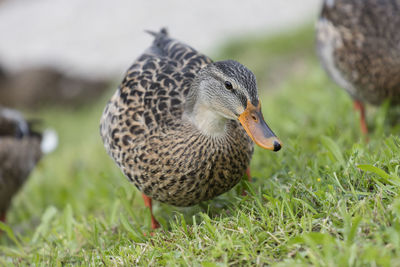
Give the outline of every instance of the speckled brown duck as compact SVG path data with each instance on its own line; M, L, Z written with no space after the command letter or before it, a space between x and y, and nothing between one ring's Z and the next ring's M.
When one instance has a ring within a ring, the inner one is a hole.
M146 206L151 207L151 199L177 206L189 206L215 197L229 190L239 182L249 165L253 150L253 142L264 148L277 151L281 148L280 142L264 121L259 100L255 76L251 71L241 64L231 60L215 62L191 47L169 37L164 28L158 33L152 33L155 37L152 46L139 57L129 69L121 84L107 105L102 116L100 130L106 150L129 180L142 192ZM152 213L152 228L160 227Z
M6 212L10 205L13 196L17 193L28 177L30 173L42 156L41 143L42 138L41 134L34 132L31 128L27 121L25 121L21 114L17 111L0 107L0 221L5 221Z
M361 111L361 126L363 133L368 133L365 117L364 103L378 105L388 98L393 105L400 103L400 0L324 0L321 15L317 25L317 48L320 59L324 67L333 80L350 94L354 101L355 107Z

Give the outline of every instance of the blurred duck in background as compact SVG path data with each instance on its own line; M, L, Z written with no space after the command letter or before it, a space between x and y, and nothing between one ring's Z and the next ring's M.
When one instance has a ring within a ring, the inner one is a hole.
M17 111L5 108L0 106L0 221L4 222L6 217L6 212L10 205L13 197L18 191L27 179L32 170L44 154L53 151L57 145L57 136L55 132L47 129L43 134L35 131L32 128L34 123L26 121L21 114Z
M47 66L35 66L12 72L0 66L0 105L16 108L32 109L47 106L80 107L97 99L108 89L111 82L110 79L91 78L86 76L77 76L71 75L54 67Z
M365 114L365 103L380 106L387 98L393 106L400 103L400 0L324 0L321 14L317 26L317 51L323 66L333 80L347 91L353 99L355 108L360 111L360 119L361 129L364 134L368 134L368 129Z

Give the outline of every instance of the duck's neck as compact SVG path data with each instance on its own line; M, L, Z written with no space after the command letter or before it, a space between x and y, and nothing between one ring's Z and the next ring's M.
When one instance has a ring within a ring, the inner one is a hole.
M206 105L200 103L196 103L194 107L192 112L190 113L185 112L186 118L200 131L205 135L214 137L226 135L226 127L229 120L223 117L215 112L210 110Z
M198 95L199 87L196 81L192 86L190 92L187 97L185 109L184 113L184 117L200 131L207 136L215 137L222 136L226 134L227 124L229 120L218 113L210 109L209 103L205 103Z

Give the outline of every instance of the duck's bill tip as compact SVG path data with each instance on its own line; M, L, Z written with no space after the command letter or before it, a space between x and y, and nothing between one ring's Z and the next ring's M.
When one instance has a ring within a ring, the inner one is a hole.
M277 152L278 151L282 148L282 144L280 140L276 137L271 137L264 140L256 140L254 137L253 141L259 146L265 149L266 149Z
M282 148L282 144L280 140L279 140L268 126L264 120L263 116L261 112L261 108L260 104L256 107L249 102L248 102L246 110L240 115L238 119L252 140L259 146L265 149L274 151L278 151Z

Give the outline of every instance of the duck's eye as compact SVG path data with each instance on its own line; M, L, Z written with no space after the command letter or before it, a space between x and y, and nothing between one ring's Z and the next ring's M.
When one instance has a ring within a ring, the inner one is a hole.
M226 89L231 90L233 89L233 87L231 83L232 82L226 81L225 80L225 85Z

